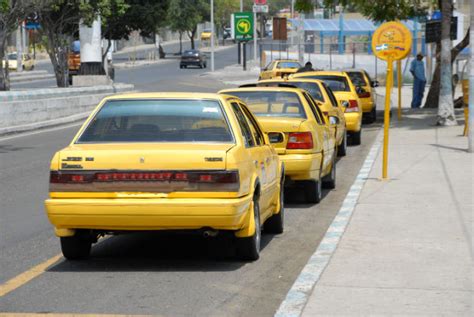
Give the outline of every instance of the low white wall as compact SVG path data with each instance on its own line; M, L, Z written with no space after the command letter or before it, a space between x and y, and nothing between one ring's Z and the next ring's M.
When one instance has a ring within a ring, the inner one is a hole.
M104 97L118 93L130 92L134 90L134 86L126 84L117 84L109 86L103 86L72 88L64 88L42 89L26 91L18 91L0 92L0 134L2 134L25 131L71 122L87 117L90 113Z

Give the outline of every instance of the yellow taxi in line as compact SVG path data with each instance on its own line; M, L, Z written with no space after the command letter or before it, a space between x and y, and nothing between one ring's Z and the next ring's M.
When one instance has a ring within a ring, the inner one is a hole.
M313 98L323 113L329 121L330 126L334 132L334 133L338 147L337 152L338 156L345 156L347 151L347 135L344 110L337 100L330 88L322 81L309 78L299 78L291 79L285 78L283 79L261 80L255 85L260 86L290 85L307 91ZM249 85L244 85L240 87L246 87Z
M296 73L298 69L302 67L298 60L274 60L264 68L261 72L259 76L259 80L264 79L281 78L286 76L292 74Z
M233 95L243 100L258 119L264 130L269 136L270 142L274 145L281 160L284 164L286 177L289 182L296 182L296 185L302 185L307 202L318 203L321 199L323 182L327 188L334 188L336 179L336 158L337 152L335 138L324 116L308 92L298 88L270 87L252 87L223 90L219 93Z
M35 61L29 54L23 53L22 56L22 69L25 70L29 71L34 69L35 65ZM13 53L8 53L6 57L8 61L8 68L11 70L17 70L18 67L17 62L17 53L15 52ZM4 60L2 61L4 69L6 66L6 61Z
M244 259L255 260L259 257L262 226L268 232L280 234L283 230L284 211L283 200L284 168L262 128L244 103L235 97L215 94L183 93L146 93L121 95L105 98L87 120L69 145L55 154L51 162L49 197L45 202L47 215L61 241L62 252L67 259L77 259L89 256L91 246L101 235L146 230L196 230L207 236L215 236L220 230L233 232L237 240L237 253Z
M201 33L200 37L201 41L205 41L210 40L212 32L212 30L210 29L204 29Z
M346 72L338 71L313 71L309 72L296 73L290 77L292 78L311 78L321 80L325 82L333 92L339 102L344 109L344 113L346 120L346 127L351 136L351 141L352 145L360 145L361 141L362 121L362 111L361 102L359 98L355 87Z
M375 93L373 89L378 86L378 82L371 79L369 75L365 70L353 69L349 69L344 71L348 74L358 93L359 98L361 102L361 106L363 113L364 117L366 117L368 123L372 123L376 121L376 97Z

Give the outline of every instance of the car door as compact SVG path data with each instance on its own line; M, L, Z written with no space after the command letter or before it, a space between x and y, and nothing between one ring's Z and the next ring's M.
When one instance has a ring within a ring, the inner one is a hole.
M246 107L242 107L238 102L231 102L232 109L238 121L244 136L247 141L246 147L251 158L251 162L259 180L260 186L260 213L261 221L266 218L268 213L272 211L270 207L271 199L271 190L269 176L270 165L267 161L268 152L265 146L265 140L262 133L259 128L252 124L252 120L250 119L248 114L245 114Z
M267 79L271 79L272 77L273 70L275 66L276 62L274 61L273 61L266 67L265 68L262 72L260 76L261 81L262 80Z
M322 83L324 89L332 105L332 112L329 114L335 116L340 120L337 124L336 136L336 140L339 142L344 137L345 129L345 122L344 111L342 107L338 102L331 89L324 83Z

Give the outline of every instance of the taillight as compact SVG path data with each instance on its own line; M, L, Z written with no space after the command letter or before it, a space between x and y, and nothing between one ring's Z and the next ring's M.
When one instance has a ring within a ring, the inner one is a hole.
M345 113L346 112L359 112L359 109L357 100L350 100L345 104L347 105Z
M360 98L370 98L371 96L370 92L362 92L364 93L359 93L358 96Z
M285 148L290 149L312 149L313 147L313 140L311 132L298 132L294 133L290 133L288 137L287 147Z
M167 184L170 185L170 190L183 191L237 191L240 185L238 171L135 171L102 171L98 172L92 171L51 171L50 176L50 191L74 191L74 185L78 184L85 185L90 185L86 191L107 191L108 184L113 187L115 183L129 183L129 187L126 185L120 185L121 191L166 191Z

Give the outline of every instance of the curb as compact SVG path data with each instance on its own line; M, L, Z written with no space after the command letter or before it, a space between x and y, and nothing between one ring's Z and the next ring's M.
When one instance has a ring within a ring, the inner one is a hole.
M372 168L378 153L381 147L383 133L380 131L363 164L342 205L319 245L304 267L284 299L274 316L277 317L297 317L301 316L314 288L331 259L348 225L358 201L360 194Z
M48 128L65 124L79 121L88 117L93 110L86 112L67 117L60 118L52 120L37 122L29 124L14 126L4 128L0 128L0 136L3 136L7 134L18 133L44 128Z

